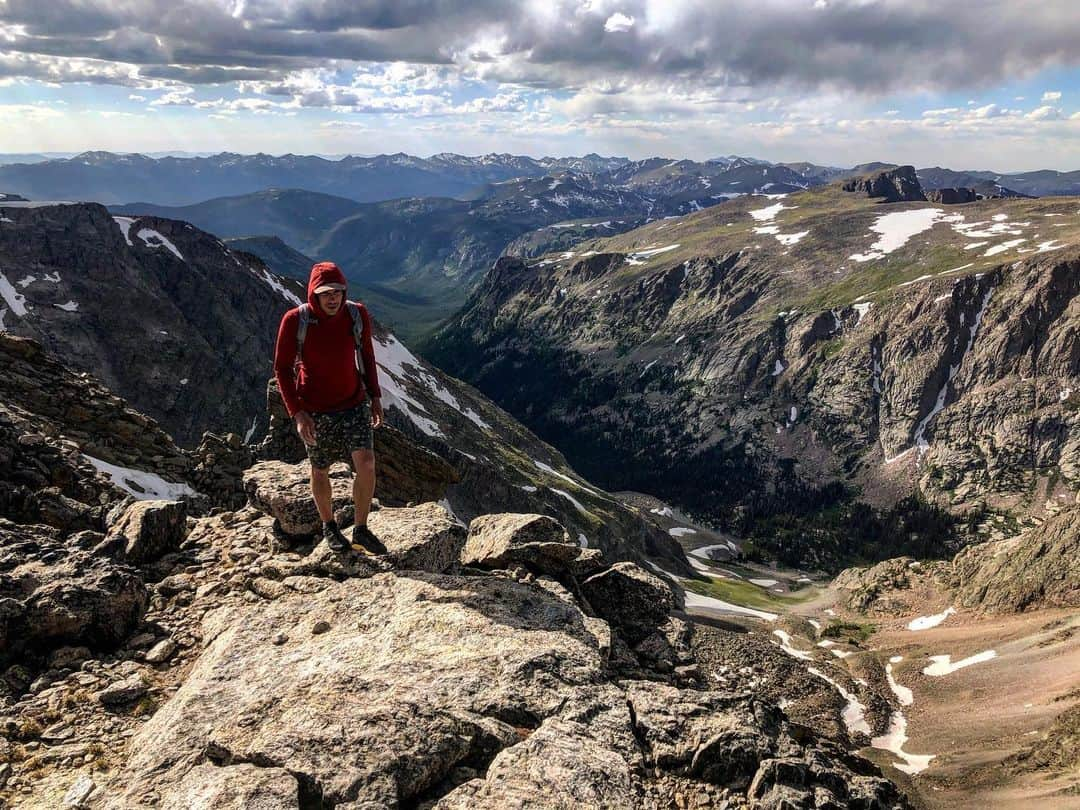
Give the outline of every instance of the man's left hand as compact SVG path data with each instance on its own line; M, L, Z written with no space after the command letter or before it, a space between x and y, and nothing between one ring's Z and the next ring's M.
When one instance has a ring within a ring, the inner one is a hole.
M383 422L383 410L380 398L376 398L371 401L372 421L372 427L377 428L381 426Z

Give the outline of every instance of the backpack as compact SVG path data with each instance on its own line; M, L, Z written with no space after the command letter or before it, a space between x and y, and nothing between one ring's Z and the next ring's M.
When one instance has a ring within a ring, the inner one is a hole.
M363 322L360 310L360 306L347 300L345 304L351 316L355 346L355 364L362 380L365 376L365 372L362 354L362 344ZM298 306L299 320L297 334L297 349L294 367L294 372L301 361L303 347L308 327L312 322L318 323L317 319L312 316L311 306L306 303Z

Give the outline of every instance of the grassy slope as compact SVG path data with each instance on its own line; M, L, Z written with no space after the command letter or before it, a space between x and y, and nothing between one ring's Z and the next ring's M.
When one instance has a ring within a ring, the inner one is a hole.
M1080 219L1077 198L999 199L952 206L915 202L884 205L860 195L840 191L835 185L777 198L746 197L677 219L657 221L621 235L580 243L575 255L589 251L626 253L677 244L678 248L643 258L644 264L626 264L617 272L592 281L585 288L609 283L614 288L626 287L657 270L701 257L724 256L744 250L752 263L784 268L770 296L754 307L753 314L764 319L786 310L815 310L842 307L888 294L897 285L926 276L948 275L954 277L982 272L1028 255L1038 243L1053 240L1060 245L1080 241ZM870 229L881 215L931 208L941 209L946 216L963 215L965 224L993 225L993 215L1005 215L1022 233L969 238L942 221L909 239L904 246L878 260L855 262L849 256L867 252L880 235ZM795 245L785 246L773 235L754 231L766 225L776 225L781 235L809 231ZM755 220L749 213L780 203L786 208L768 222ZM993 246L1019 238L1027 240L994 256L983 255ZM577 256L556 260L561 266L574 262ZM975 242L988 242L978 249L964 249Z

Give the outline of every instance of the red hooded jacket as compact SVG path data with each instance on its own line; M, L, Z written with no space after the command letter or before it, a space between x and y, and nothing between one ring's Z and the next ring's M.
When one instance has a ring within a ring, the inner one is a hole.
M321 262L313 266L307 287L307 300L312 310L299 367L294 375L299 319L299 307L291 309L281 319L275 350L274 372L283 401L290 417L299 411L328 412L345 410L360 404L368 395L373 399L381 397L372 339L371 319L365 307L358 303L363 325L361 353L365 373L362 381L356 366L355 347L351 316L344 304L333 317L328 316L319 307L315 289L326 283L347 284L343 272L333 262Z

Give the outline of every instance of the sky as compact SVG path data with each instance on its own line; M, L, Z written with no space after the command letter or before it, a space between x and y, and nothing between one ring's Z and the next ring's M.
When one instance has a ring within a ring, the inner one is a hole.
M703 159L730 154L843 166L874 160L999 171L1080 170L1080 2L1072 0L386 0L0 0L0 153L101 150L325 154L505 152L538 156L585 154Z

